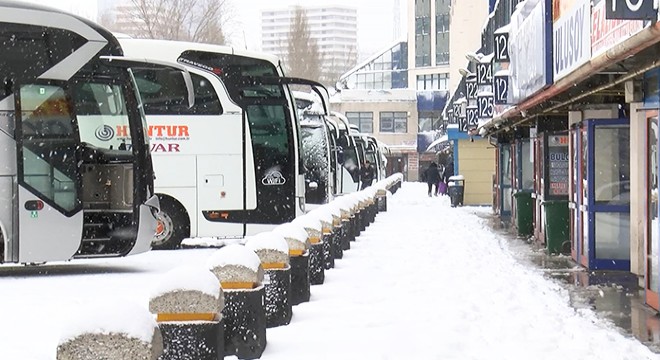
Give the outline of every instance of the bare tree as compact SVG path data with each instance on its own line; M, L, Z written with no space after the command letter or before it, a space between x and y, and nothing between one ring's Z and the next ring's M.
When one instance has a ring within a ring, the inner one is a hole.
M347 50L346 56L337 57L337 56L330 57L323 62L324 66L324 70L321 75L321 82L327 85L334 86L341 76L347 71L354 67L357 63L357 46L350 46Z
M127 33L136 37L143 38L191 41L218 44L225 44L226 39L223 27L232 18L232 11L229 0L130 0L130 6L122 7L120 11L123 21L115 23L115 30Z
M321 79L321 58L318 45L316 39L312 39L307 17L306 10L301 7L296 7L294 19L290 26L288 38L287 51L284 57L289 76L299 77L317 81Z

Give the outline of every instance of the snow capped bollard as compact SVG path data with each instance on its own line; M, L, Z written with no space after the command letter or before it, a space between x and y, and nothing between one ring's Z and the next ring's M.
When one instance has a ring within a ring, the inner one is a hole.
M393 182L393 186L392 193L394 194L399 190L402 184L403 180L403 176L401 173L397 173L397 174L392 175L394 183Z
M163 339L164 351L159 360L182 360L186 359L215 360L224 358L224 324L221 313L224 306L224 298L222 290L217 278L208 269L201 267L182 267L174 269L166 274L163 280L153 292L149 305L149 309L153 314L157 314L157 320Z
M348 203L345 198L338 198L333 201L333 204L338 208L339 208L341 220L342 232L342 236L341 240L342 244L342 248L344 251L350 249L350 241L354 241L355 237L351 223L351 207Z
M386 212L387 210L387 192L386 184L382 182L380 182L375 185L376 187L377 211L382 212Z
M266 332L266 311L264 306L265 300L265 289L263 285L264 273L259 257L255 252L242 245L234 244L225 246L214 252L207 261L207 266L220 282L224 292L225 305L222 312L225 325L224 342L224 352L226 356L235 355L240 359L253 359L260 358L267 345Z
M343 239L346 237L345 232L342 226L341 215L341 211L339 207L336 203L328 203L322 207L323 211L327 211L331 215L332 219L332 224L334 237L333 250L333 256L337 259L343 258L344 244L344 240L349 247L348 239Z
M307 231L302 227L298 225L290 223L285 223L275 228L273 232L283 236L288 245L291 270L291 304L294 305L309 301L310 297L310 287L309 250L311 245L308 239Z
M355 194L355 195L358 200L358 219L360 232L365 230L369 223L368 216L369 218L367 207L368 209L368 200L365 192L366 190L361 191Z
M323 253L324 267L327 270L335 267L335 258L333 251L335 241L335 237L333 233L332 215L320 207L307 214L306 216L315 217L321 223L322 229Z
M322 226L319 220L310 216L304 215L295 219L291 223L302 228L307 232L309 241L311 246L309 250L310 254L309 259L310 283L313 285L323 284L325 276L324 272L325 268L324 263L322 233Z
M113 303L96 302L81 309L76 314L76 319L67 323L67 327L63 331L57 350L56 360L87 360L110 359L135 359L156 360L162 354L163 348L161 334L154 319L147 309L133 303L113 300Z
M373 223L378 213L378 205L377 188L373 187L370 187L370 188L366 190L367 192L368 200L369 206L368 204L369 223Z
M265 302L267 327L275 327L289 324L292 318L291 287L291 268L289 262L289 248L287 242L282 235L272 232L264 232L256 235L247 237L245 245L248 248L253 250L258 256L268 279L265 283Z

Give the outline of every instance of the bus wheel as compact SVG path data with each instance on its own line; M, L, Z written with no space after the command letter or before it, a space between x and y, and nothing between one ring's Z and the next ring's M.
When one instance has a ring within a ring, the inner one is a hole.
M190 224L188 216L184 208L176 201L169 197L159 195L160 207L160 211L158 215L158 221L156 234L152 243L152 249L157 250L165 250L177 248L181 243L183 239L189 236L190 232Z

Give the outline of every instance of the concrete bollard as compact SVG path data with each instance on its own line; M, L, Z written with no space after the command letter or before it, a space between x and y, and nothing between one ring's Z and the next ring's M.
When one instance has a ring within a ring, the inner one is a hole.
M224 358L224 323L221 312L224 307L224 296L218 279L207 268L197 267L180 267L169 272L165 275L163 280L153 292L149 304L150 313L156 314L156 319L162 335L164 351L159 360L185 360L189 359L204 360L219 360Z
M344 239L345 233L342 226L341 213L340 207L334 203L329 203L324 206L324 211L326 211L331 215L332 219L332 232L334 235L333 252L333 256L337 259L342 259L344 250L344 241L350 248L350 243Z
M309 250L311 246L307 233L303 227L290 223L286 223L277 227L272 231L284 237L288 244L291 270L291 304L294 305L309 301L310 297L310 285Z
M56 353L56 360L87 360L110 359L134 359L157 360L163 351L163 343L161 334L154 319L147 309L133 303L113 300L112 303L101 301L80 308L63 329Z
M255 252L242 245L235 244L225 246L214 252L207 261L207 266L219 281L224 291L225 304L222 313L225 325L224 338L224 350L225 356L234 355L241 359L255 359L260 358L267 345L266 328L265 289L263 285L264 273L259 257Z
M355 237L351 226L350 219L350 207L345 199L339 198L332 202L338 209L339 207L341 222L341 234L342 234L341 238L342 250L346 251L350 249L350 241L354 241Z
M292 224L302 227L307 232L310 245L309 265L310 277L310 285L319 285L324 283L325 275L325 271L323 251L322 230L322 226L319 219L305 215L295 219Z
M335 267L335 258L334 254L335 242L335 235L333 232L332 215L321 207L307 214L307 216L316 217L320 222L322 226L323 245L324 266L326 270L330 269Z
M359 224L358 211L359 211L357 198L356 198L354 193L349 195L348 195L346 199L350 206L350 226L351 224L353 235L354 233L353 241L357 241L356 240L359 236L361 232Z
M286 241L283 236L273 232L264 232L256 235L247 237L245 246L253 250L259 257L267 279L264 283L265 285L265 302L267 326L270 328L289 324L292 318L291 287L291 270L289 256L289 248Z
M378 206L377 189L372 187L368 190L368 194L369 198L368 197L369 206L368 204L369 221L370 223L374 223L377 215L378 213Z
M379 188L377 191L377 208L379 212L386 212L387 210L387 190L384 188Z
M363 192L359 192L361 193L356 193L356 197L358 202L358 220L359 228L360 232L365 231L369 221L368 219L367 204L368 206L366 194Z

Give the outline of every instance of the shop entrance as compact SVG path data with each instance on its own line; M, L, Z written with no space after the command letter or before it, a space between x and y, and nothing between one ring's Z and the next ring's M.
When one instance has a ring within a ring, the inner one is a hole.
M630 168L629 164L630 140L629 119L592 119L583 121L572 132L572 141L577 143L575 147L577 151L577 168L573 168L577 182L572 196L575 217L572 225L573 252L577 261L589 269L630 270Z

